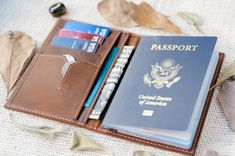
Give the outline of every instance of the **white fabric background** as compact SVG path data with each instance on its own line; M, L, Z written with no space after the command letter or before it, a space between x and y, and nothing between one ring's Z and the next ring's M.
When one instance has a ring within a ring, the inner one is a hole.
M17 128L9 121L9 113L12 112L16 119L21 123L35 125L57 125L61 123L25 114L7 110L3 106L5 102L6 94L5 87L1 79L0 84L0 156L13 156L17 155L22 156L35 155L39 156L84 155L111 155L106 153L72 152L69 149L71 135L69 133L74 130L83 132L108 148L114 151L116 155L124 156L125 155L130 156L134 150L144 150L151 151L157 155L179 155L162 150L107 136L69 125L63 124L66 129L66 133L60 134L55 138L51 139L24 131ZM235 0L147 0L154 8L167 15L186 33L192 35L196 33L191 30L186 23L176 15L177 11L188 11L198 13L203 20L202 29L206 35L213 35L218 36L218 49L225 52L226 56L223 68L235 59ZM19 30L27 33L35 39L39 48L43 41L57 19L50 16L48 12L48 7L52 4L58 1L52 0L0 0L0 34L9 30ZM235 155L235 132L232 132L229 128L221 106L217 99L219 88L217 88L214 95L212 102L199 143L196 155L202 155L203 150L207 148L214 148L222 154L231 155ZM65 16L71 18L82 21L97 24L113 27L101 17L96 8L97 0L61 0L67 6L68 12ZM128 28L126 30L145 35L169 35L171 34L155 30L140 28ZM140 0L134 1L139 4ZM116 28L124 29L119 27Z

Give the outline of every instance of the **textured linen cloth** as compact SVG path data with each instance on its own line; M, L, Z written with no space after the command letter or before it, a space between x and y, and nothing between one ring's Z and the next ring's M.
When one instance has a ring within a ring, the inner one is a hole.
M26 114L8 110L3 107L6 100L6 89L2 80L0 80L0 156L29 156L33 155L38 156L58 156L97 155L111 155L110 153L98 152L73 152L69 150L72 130L81 131L87 135L111 150L118 156L131 156L132 152L136 150L144 150L154 152L157 156L166 155L181 155L156 148L146 146L104 135L80 128L34 116ZM170 17L170 19L182 29L184 33L192 35L198 35L180 18L176 15L178 11L187 11L197 13L203 19L203 23L201 27L202 31L207 35L218 36L218 50L227 53L224 61L223 68L231 63L235 58L235 0L147 0L154 8ZM52 28L57 19L52 17L48 11L49 6L58 1L52 0L0 0L0 34L10 30L19 30L26 33L36 40L38 48ZM235 132L232 132L229 128L221 106L217 98L220 88L217 86L200 139L196 154L200 156L206 148L211 148L216 150L222 154L233 156L235 155ZM172 35L172 34L156 30L144 28L128 28L116 27L105 21L97 11L96 6L99 1L93 0L60 0L67 6L68 12L64 17L66 17L81 21L102 25L134 32L139 34L148 35ZM34 126L43 125L64 125L66 132L58 135L53 139L19 129L13 125L9 118L9 113L12 113L18 122ZM135 0L136 3L140 3L140 0ZM40 85L40 81L37 83Z

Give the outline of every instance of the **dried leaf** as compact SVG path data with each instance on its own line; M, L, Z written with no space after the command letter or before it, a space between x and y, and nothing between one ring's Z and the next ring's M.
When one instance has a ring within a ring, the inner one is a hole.
M206 150L203 154L203 156L219 156L218 152L217 152L213 150Z
M201 23L202 25L202 22L200 18L197 14L189 12L179 12L176 14L182 18L182 19L186 21L186 23L193 27L195 29L199 32L202 33L201 28L200 30Z
M46 126L34 126L21 124L16 122L14 119L12 114L10 114L10 117L12 121L15 126L21 129L26 130L33 132L34 132L45 135L52 138L56 133L61 132L63 131L63 127L61 126L52 127Z
M35 43L33 39L29 36L23 33L23 32L16 31L14 32L9 32L4 34L0 36L0 55L1 53L0 62L0 73L2 74L3 78L3 79L8 90L9 91L12 87L18 78L27 63L27 59L31 57L32 52L35 47Z
M229 125L234 132L235 130L235 81L228 80L223 83L221 91L219 94L218 98L222 106L226 117L228 121Z
M218 152L214 150L210 149L206 149L203 153L202 156L227 156L229 155L225 155L221 154Z
M165 30L176 33L181 33L181 30L176 26L164 15L154 10L148 3L144 2L143 2L138 5L134 4L136 3L129 2L125 0L104 0L99 3L98 4L97 8L101 15L108 21L116 25L127 26L140 26L144 27L160 29Z
M139 25L140 26L151 28L155 28L165 30L176 33L181 33L181 30L176 26L164 15L154 10L148 3L144 2L143 2L138 5L131 3L132 6L134 11L133 16L134 19Z
M72 143L70 148L71 150L84 151L106 151L105 147L98 143L94 140L90 138L82 133L77 134L76 132L73 132L72 137Z
M232 77L233 76L235 76L235 60L229 67L225 68L224 72L223 72L222 76L219 77L216 84L210 88L212 89L222 83L226 80Z
M138 151L134 151L132 155L133 156L154 156L154 154L150 152L146 151L136 150Z
M100 2L99 2L97 6L98 10L103 17L108 21L113 24L118 25L130 27L137 26L138 24L133 20L132 15L134 11L133 10L131 7L130 3L125 0L104 0Z

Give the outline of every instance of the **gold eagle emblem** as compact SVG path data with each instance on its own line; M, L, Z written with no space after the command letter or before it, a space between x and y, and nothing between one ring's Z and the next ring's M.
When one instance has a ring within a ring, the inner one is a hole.
M145 74L143 78L144 84L148 84L150 86L153 84L156 89L159 89L165 86L165 87L170 88L170 87L181 79L181 77L176 75L180 72L178 71L184 67L179 65L180 64L175 65L175 61L172 59L167 59L162 62L161 62L160 66L157 62L155 65L151 65L152 70L151 70L150 74L148 73Z

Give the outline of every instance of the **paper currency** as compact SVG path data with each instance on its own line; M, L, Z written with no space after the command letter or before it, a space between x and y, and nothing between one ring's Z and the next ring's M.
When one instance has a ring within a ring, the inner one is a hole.
M99 96L94 108L93 109L89 117L91 119L99 119L101 114L105 107L117 84L123 72L123 70L134 48L134 46L124 46L121 53L116 61L114 66L111 71Z

